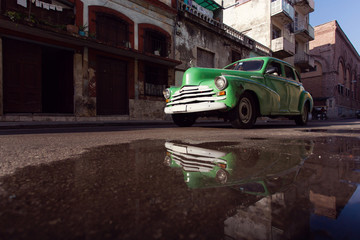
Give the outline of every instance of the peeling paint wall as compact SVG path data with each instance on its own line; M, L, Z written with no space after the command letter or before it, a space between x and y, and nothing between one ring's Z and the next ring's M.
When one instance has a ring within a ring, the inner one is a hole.
M270 9L271 0L252 0L235 7L232 7L224 11L224 23L254 39L265 46L271 48L271 16ZM229 1L224 1L224 8L234 3L234 1Z
M170 41L169 58L174 60L175 56L173 42L173 38L176 15L176 11L172 8L173 4L173 0L160 0L159 3L149 1L137 0L114 0L110 1L98 0L80 0L84 3L83 12L83 24L87 26L92 22L91 13L89 7L96 7L107 8L117 12L125 16L131 20L133 24L133 33L134 39L132 48L139 51L143 51L143 45L142 26L158 28L167 33L170 37ZM164 99L161 97L153 97L145 95L143 75L139 66L143 63L135 58L130 58L125 61L130 61L133 66L130 70L130 74L132 79L128 84L132 84L129 89L130 93L129 102L129 119L163 119L166 117L163 111L164 107ZM83 95L75 95L75 108L77 116L96 116L96 92L91 94L90 84L96 89L96 72L94 62L89 67L85 55L82 63L83 75L81 80L77 79L78 92L82 91ZM169 85L175 82L174 78L175 72L170 67L169 72ZM80 61L78 64L80 68Z
M231 63L232 61L232 51L235 51L241 54L243 59L250 56L250 50L242 45L225 37L224 32L219 31L220 29L213 26L204 27L204 25L198 24L184 17L178 19L178 22L176 26L175 53L175 58L183 63L177 66L175 75L176 77L175 85L181 85L183 72L192 66L198 66L197 52L199 49L214 53L214 68L221 68ZM218 29L215 31L211 28ZM203 21L200 18L199 21Z

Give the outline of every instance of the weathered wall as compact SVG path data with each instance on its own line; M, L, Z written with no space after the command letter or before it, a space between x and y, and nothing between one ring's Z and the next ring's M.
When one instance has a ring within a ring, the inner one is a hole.
M130 99L129 106L130 104L130 119L137 120L162 120L166 118L165 114L164 113L165 101L161 101L139 100L134 100Z
M173 4L173 0L162 0L161 2L169 7L166 11L157 6L153 6L148 1L130 0L132 1L124 0L105 1L99 0L89 0L84 2L83 23L88 26L93 21L90 17L89 7L97 6L104 8L108 8L116 11L130 19L133 23L133 28L134 44L130 47L136 50L142 51L141 47L142 45L141 26L146 23L147 26L154 26L166 32L170 37L169 59L174 59L175 55L173 48L173 31L175 23L175 15L170 9ZM140 62L132 58L131 63L134 67L131 69L132 73L130 73L133 78L129 84L134 84L128 88L134 91L130 93L129 106L129 115L130 119L160 119L165 118L165 114L163 113L164 103L163 99L158 97L147 97L144 93L144 82L139 73L139 66ZM83 73L81 80L77 79L76 87L80 89L82 87L82 95L78 94L75 95L76 113L79 116L96 116L96 96L91 97L88 93L88 84L91 79L96 79L96 73L93 68L89 68L87 58L84 54L84 58L82 63ZM174 83L174 71L169 69L169 84Z
M257 0L252 0L239 5L225 10L223 19L224 23L254 39L258 42L270 48L271 46L271 22L270 7L271 1ZM235 1L231 1L227 0L229 1L224 1L224 7L234 4Z
M214 68L221 68L231 63L232 57L232 51L235 51L241 54L243 58L249 57L250 50L245 47L244 46L224 37L223 32L221 33L211 30L211 26L207 28L188 19L183 17L179 19L176 29L175 58L183 63L181 65L177 66L175 76L176 76L175 85L180 86L182 80L183 72L192 66L197 66L197 52L199 48L210 52L214 53Z

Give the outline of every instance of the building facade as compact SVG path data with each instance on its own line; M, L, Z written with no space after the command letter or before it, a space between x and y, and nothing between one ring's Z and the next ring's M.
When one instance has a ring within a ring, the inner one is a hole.
M356 111L360 109L360 56L341 28L337 21L333 21L315 27L315 40L310 42L310 53L315 61L315 70L302 74L303 85L310 91L314 99L314 106L322 106L327 109L327 116L331 118L354 117Z
M84 119L89 118L106 119L110 116L114 119L141 119L145 118L159 119L163 117L163 103L162 90L174 80L174 67L180 63L175 58L173 30L177 14L177 6L174 0L155 1L151 0L141 1L136 0L128 1L122 0L112 1L92 0L88 1L70 0L17 1L7 0L1 2L1 15L0 24L2 71L0 85L2 95L0 99L0 114L4 120L45 120L52 116L58 116L58 119L66 120L80 118Z
M165 103L161 92L169 85L181 84L183 72L191 66L208 67L223 67L234 60L255 55L270 55L270 50L266 47L226 25L222 23L223 8L213 0L116 0L112 1L96 0L17 0L3 0L0 6L0 53L2 61L0 65L0 118L5 121L44 120L95 120L162 119L166 118L163 110Z
M175 85L180 86L183 74L190 66L214 68L222 68L235 61L245 58L256 56L271 55L270 49L258 42L223 23L222 19L223 15L223 8L213 0L200 0L186 1L178 0L178 16L176 28L175 59L182 62L175 68L176 76L176 80ZM196 2L203 3L204 7Z
M294 65L301 72L306 71L314 66L314 62L308 53L308 42L314 39L314 29L309 23L309 13L313 12L315 7L314 0L224 0L223 3L225 8L224 13L224 23L259 42L272 50L272 56L286 61ZM226 6L235 6L229 8Z

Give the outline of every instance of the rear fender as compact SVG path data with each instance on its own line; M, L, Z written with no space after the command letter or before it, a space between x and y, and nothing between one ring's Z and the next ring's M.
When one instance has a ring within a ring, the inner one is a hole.
M311 113L313 109L313 100L309 92L306 91L302 92L302 93L300 97L298 109L301 114L303 113L303 108L304 110L303 106L307 103L309 103L309 112Z

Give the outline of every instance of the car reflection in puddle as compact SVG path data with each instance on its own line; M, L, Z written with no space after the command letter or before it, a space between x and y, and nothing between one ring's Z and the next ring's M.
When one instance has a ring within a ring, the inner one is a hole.
M68 159L47 165L26 167L17 171L12 175L0 177L0 239L212 239L322 239L323 235L335 239L358 239L360 231L357 225L360 220L359 192L360 174L360 139L331 137L311 140L288 140L244 139L231 143L200 143L166 142L159 140L143 140L124 144L94 148L76 158Z
M231 186L235 189L241 190L248 193L252 192L258 195L270 195L270 187L272 192L282 190L279 184L292 183L296 178L306 158L310 156L313 150L314 143L311 141L287 141L281 142L277 141L263 148L245 148L240 145L235 145L231 147L231 152L225 152L198 147L189 145L166 142L167 154L165 158L165 163L172 168L182 168L185 182L189 188L204 188L224 186ZM255 188L261 189L259 192L250 190Z

